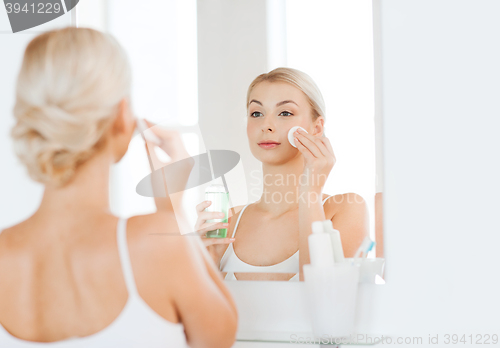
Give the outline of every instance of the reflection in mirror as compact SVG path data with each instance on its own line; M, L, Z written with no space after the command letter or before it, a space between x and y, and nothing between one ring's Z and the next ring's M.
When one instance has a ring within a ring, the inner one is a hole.
M382 256L381 203L381 176L375 173L380 166L379 152L375 149L376 133L374 105L374 67L372 10L370 1L353 2L347 1L270 1L266 2L244 1L220 1L217 7L198 1L198 39L200 127L206 149L232 149L241 155L244 180L234 184L229 173L226 182L233 204L227 228L227 237L207 247L226 280L265 280L304 281L303 265L311 263L308 239L313 221L329 220L339 233L345 258L353 257L366 235L378 243L367 257ZM288 139L289 129L300 125L307 133L296 134L297 148Z

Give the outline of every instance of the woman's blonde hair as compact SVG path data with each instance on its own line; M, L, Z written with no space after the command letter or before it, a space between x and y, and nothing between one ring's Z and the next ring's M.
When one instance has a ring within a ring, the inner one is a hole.
M311 106L313 121L314 121L320 116L325 117L325 105L323 97L319 89L310 76L303 72L296 69L281 67L273 70L268 73L265 73L258 76L253 80L248 89L247 96L247 106L249 105L250 99L250 95L255 86L263 81L274 82L282 82L290 84L303 92L306 96Z
M124 50L112 36L89 28L80 28L68 27L47 32L35 37L26 48L16 87L16 100L13 112L17 122L11 132L14 142L14 149L17 155L26 166L30 177L41 183L62 186L72 178L78 166L87 160L105 144L104 134L117 114L120 100L130 97L131 73L128 58Z

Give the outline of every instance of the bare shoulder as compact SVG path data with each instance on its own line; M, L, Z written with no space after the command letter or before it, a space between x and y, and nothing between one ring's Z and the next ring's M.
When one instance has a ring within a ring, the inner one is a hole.
M21 250L30 244L28 239L26 237L26 233L32 230L36 227L33 222L31 217L27 219L12 226L7 227L2 230L0 228L0 257L8 255L12 255L16 252Z
M361 195L352 192L336 195L330 198L333 202L327 202L324 204L336 204L335 212L330 219L331 219L334 228L340 231L345 257L352 257L355 251L361 242L369 233L369 218L368 207L366 202Z
M236 206L229 209L229 220L230 226L235 224L237 219L241 212L244 207L244 205L238 205L240 206Z
M182 280L188 282L185 276L188 273L193 272L193 268L199 268L202 261L200 251L201 238L193 233L181 234L175 214L171 212L162 212L147 215L135 216L129 219L127 230L130 253L133 268L141 295L148 297L158 298L162 296L175 297L174 290L179 287ZM156 289L153 297L148 295L154 292L150 289Z
M358 221L363 220L363 225L368 219L368 207L366 202L364 198L360 195L356 193L351 192L347 193L339 194L329 198L325 204L330 208L332 213L330 219L333 221L337 220L338 221L343 220Z
M324 205L325 207L325 211L328 210L334 213L342 211L354 209L355 210L366 208L366 202L362 196L356 193L350 192L346 193L334 195L328 198Z
M178 290L187 288L193 279L189 275L205 277L202 273L204 266L202 252L203 244L200 237L195 233L189 233L181 234L175 214L171 211L146 215L135 216L129 219L128 228L128 240L133 268L141 295L151 298L158 298L165 296L171 299L179 296Z
M9 226L2 229L0 229L0 240L3 239L1 238L6 239L19 234L19 233L28 229L31 223L30 218L27 219L14 225Z
M180 263L185 256L189 249L193 247L194 234L190 234L185 235L181 234L181 229L174 212L162 212L152 214L136 216L129 218L127 227L129 244L142 259L147 259L152 258L163 263L176 260Z
M231 218L234 216L237 218L237 217L241 211L244 207L244 205L238 205L240 206L235 206L229 209L229 217L233 220L235 220Z

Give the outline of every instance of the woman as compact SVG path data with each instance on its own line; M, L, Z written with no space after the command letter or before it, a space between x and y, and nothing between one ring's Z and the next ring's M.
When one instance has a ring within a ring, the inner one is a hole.
M42 201L37 211L25 221L0 232L0 347L39 347L39 342L46 342L43 347L186 347L229 347L233 345L237 326L236 308L220 274L198 236L191 237L181 236L173 211L165 208L169 203L157 198L158 212L149 215L135 216L125 220L112 215L109 210L108 183L110 165L120 160L126 152L136 125L129 104L131 76L128 60L124 51L112 36L90 29L66 28L45 33L32 40L26 49L18 81L14 112L17 122L12 131L16 153L27 167L30 177L46 185ZM180 137L165 130L155 130L172 161L187 156L186 150L178 144ZM157 234L161 231L169 233L168 238Z
M228 239L203 238L205 245L227 279L252 280L303 280L302 265L310 263L307 239L311 232L311 222L321 220L331 220L334 228L340 231L345 257L352 257L357 247L368 233L369 223L366 203L359 195L352 193L330 196L322 192L326 179L335 163L335 156L329 140L324 136L325 110L322 95L313 80L303 72L288 68L278 68L268 73L258 76L249 87L247 95L247 135L252 154L263 163L263 194L259 201L235 208L239 213L232 217L229 223L208 224L205 220L217 218L217 214L203 211L212 203L204 201L197 206L198 217L196 228L202 237L208 230L216 228L228 228ZM299 131L294 133L296 148L287 141L289 130L295 126L302 126L307 132Z

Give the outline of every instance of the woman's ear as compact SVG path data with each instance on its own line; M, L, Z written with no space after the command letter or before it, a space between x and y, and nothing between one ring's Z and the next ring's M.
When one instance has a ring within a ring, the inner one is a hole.
M324 136L324 118L323 116L319 116L316 120L314 126L313 135L317 135Z
M132 114L129 106L129 102L127 98L123 98L118 105L118 111L112 123L110 131L112 139L112 144L113 152L115 153L116 161L118 161L123 157L127 150L135 128L135 119Z
M126 97L119 102L118 107L118 111L112 125L112 131L113 135L119 135L123 133L125 133L128 128L127 125L128 107Z

